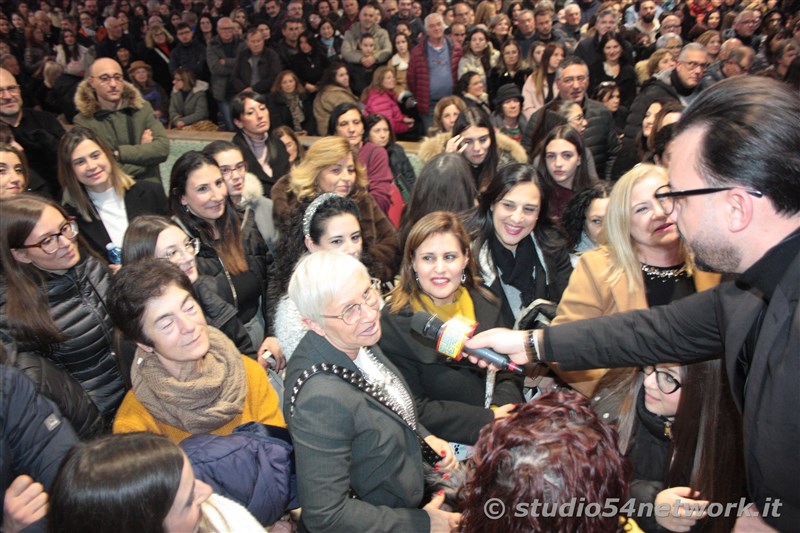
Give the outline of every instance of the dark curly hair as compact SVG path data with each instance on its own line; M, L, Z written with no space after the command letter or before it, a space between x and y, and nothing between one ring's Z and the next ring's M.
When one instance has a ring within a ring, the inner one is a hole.
M565 206L562 212L560 221L566 235L568 250L573 253L576 247L580 243L585 221L586 212L594 199L609 198L611 190L611 185L606 182L598 182L592 186L572 196Z
M587 399L574 392L561 391L547 394L534 401L519 406L509 417L495 420L482 429L473 457L468 462L467 482L459 493L463 511L460 532L503 533L538 531L585 533L622 532L625 523L618 517L577 511L579 504L597 503L602 507L608 499L626 500L628 493L630 465L617 448L617 433L612 427L600 421L590 407ZM506 504L506 511L499 517L486 515L485 503L494 498ZM572 500L576 501L573 513L549 512L550 506L568 503ZM534 512L534 501L543 505ZM526 503L528 512L519 512Z

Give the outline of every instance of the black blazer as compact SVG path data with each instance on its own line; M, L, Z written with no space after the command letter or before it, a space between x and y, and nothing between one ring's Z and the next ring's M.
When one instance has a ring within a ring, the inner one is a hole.
M167 207L167 200L163 187L160 182L139 180L125 193L124 200L127 217L129 222L139 215L157 215L170 216ZM89 246L103 257L107 257L106 245L111 241L103 222L97 217L88 223L72 205L67 204L64 207L71 216L75 216L81 234Z
M486 371L465 360L457 361L436 353L433 341L411 332L410 325L413 312L409 306L396 314L390 314L388 305L383 309L381 318L382 336L379 344L386 355L402 373L415 399L420 421L426 428L439 437L452 442L474 444L482 427L495 418L492 410L484 408ZM492 405L523 402L523 377L508 371L497 372ZM487 330L501 325L499 303L491 302L478 291L470 291L479 331Z
M263 170L260 164L256 159L247 142L242 131L238 131L233 138L233 143L237 145L241 150L248 167L248 171L256 176L262 184L264 192L264 196L270 198L272 186L282 177L289 173L290 167L289 160L289 156L284 144L277 136L270 134L267 140L267 144L269 157L269 163L273 171L273 176L269 177Z

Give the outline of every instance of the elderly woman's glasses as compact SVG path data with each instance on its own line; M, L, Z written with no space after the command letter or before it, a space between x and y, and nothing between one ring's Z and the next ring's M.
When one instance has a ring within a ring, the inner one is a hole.
M373 308L378 304L380 293L380 280L372 277L370 285L364 293L364 298L362 303L348 305L340 315L321 315L326 318L330 318L341 319L346 325L353 325L357 323L362 316L362 306L366 305Z
M192 257L196 256L199 252L200 246L200 241L197 237L192 239L189 239L184 243L182 247L174 247L167 250L162 257L158 258L166 259L173 263L179 263L183 260L184 254L186 254Z
M682 385L674 376L667 372L661 371L652 366L646 366L641 369L645 376L649 376L655 372L657 385L660 391L665 394L671 394L680 389Z
M654 196L659 202L663 210L665 215L669 215L674 211L675 205L675 199L688 196L705 195L728 190L731 190L737 187L731 186L727 187L705 188L693 189L677 191L672 191L669 185L663 185L657 189ZM745 192L757 198L762 198L764 194L760 191L745 189Z
M70 217L59 229L59 232L47 236L37 243L29 245L23 245L19 248L39 248L45 253L50 255L55 254L59 247L59 238L63 236L65 238L71 241L75 239L80 231L77 223L74 218Z

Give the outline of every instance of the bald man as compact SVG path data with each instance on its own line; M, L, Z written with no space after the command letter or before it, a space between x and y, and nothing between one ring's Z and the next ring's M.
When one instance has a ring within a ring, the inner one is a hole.
M115 60L108 58L99 58L92 64L89 77L80 83L74 100L79 113L74 118L75 123L92 129L111 147L118 162L122 164L124 170L136 179L147 179L160 180L159 164L167 159L169 152L169 142L163 125L156 119L151 105L143 99L136 88L124 80L121 66Z

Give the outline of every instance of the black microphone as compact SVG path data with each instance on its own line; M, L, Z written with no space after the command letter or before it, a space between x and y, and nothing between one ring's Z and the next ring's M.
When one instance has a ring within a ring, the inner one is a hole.
M472 336L477 324L471 324L463 317L457 316L444 323L438 316L421 311L417 311L411 319L411 330L429 339L436 341L436 350L440 353L460 361L463 353L476 357L492 364L501 369L508 369L518 373L524 373L524 368L509 360L507 356L499 354L489 348L471 348L464 346L464 342Z

